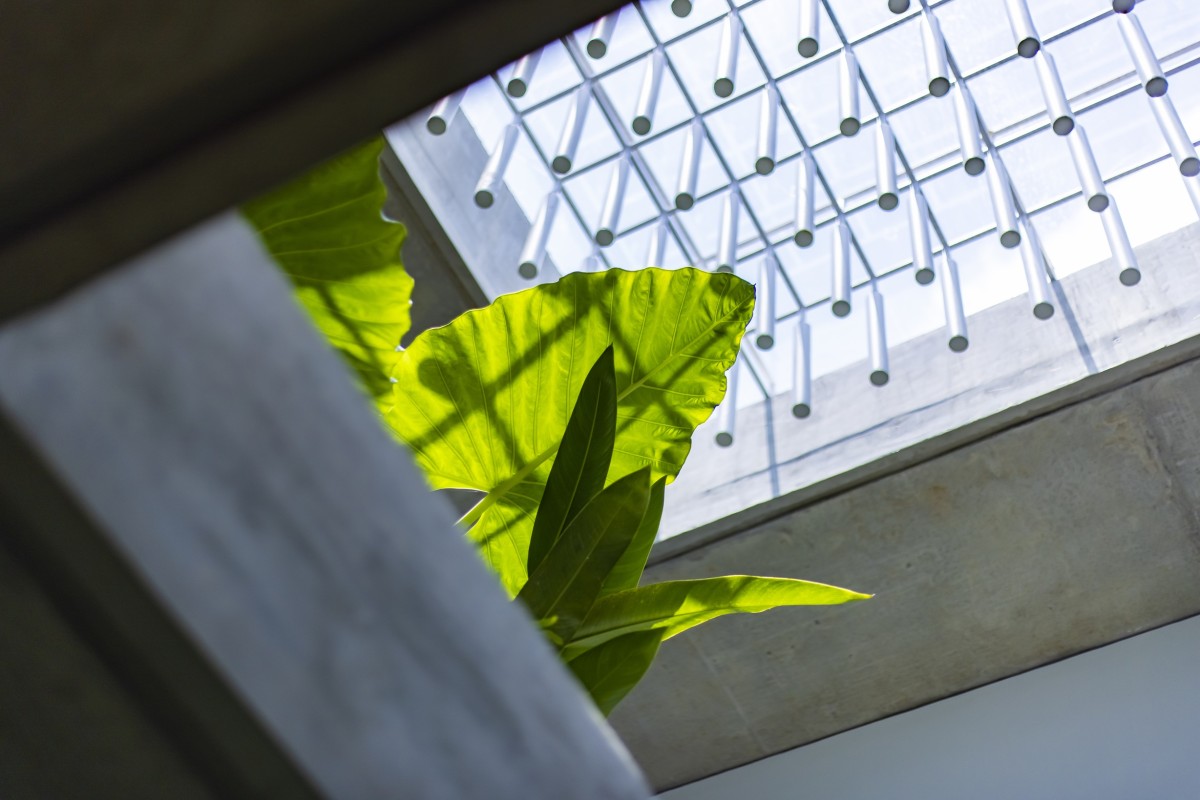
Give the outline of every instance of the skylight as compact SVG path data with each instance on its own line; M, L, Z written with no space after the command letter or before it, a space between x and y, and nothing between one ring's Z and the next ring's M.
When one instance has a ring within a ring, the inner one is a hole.
M1200 168L1191 134L1200 130L1200 13L1185 0L948 0L909 3L898 0L649 0L632 4L443 101L417 122L432 154L445 124L465 118L491 157L470 201L487 207L504 186L532 224L513 263L468 266L533 281L570 271L653 265L731 270L759 286L759 309L739 363L738 409L790 392L797 427L819 406L836 407L841 400L813 392L814 379L860 363L864 392L887 387L893 377L889 355L904 342L936 333L944 342L941 358L956 359L973 346L972 315L1025 294L1029 326L1063 314L1056 281L1111 258L1111 292L1135 292L1143 275L1132 248L1194 223L1200 210Z

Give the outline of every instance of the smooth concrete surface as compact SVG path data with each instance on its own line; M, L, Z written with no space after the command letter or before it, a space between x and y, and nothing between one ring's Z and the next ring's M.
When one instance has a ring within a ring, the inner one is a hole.
M1200 612L1199 425L1194 424L1200 387L1200 361L1190 361L1059 410L661 561L647 571L650 581L741 573L807 578L876 593L870 602L826 609L782 609L754 616L721 618L667 643L644 681L610 719L658 789L673 787L1061 659Z
M636 767L520 608L509 602L456 527L446 501L431 493L408 455L390 440L336 358L292 301L288 287L248 226L232 213L210 222L48 308L0 328L0 409L80 503L113 549L126 559L323 796L339 798L639 798L647 795Z
M863 727L664 793L663 800L793 800L798 797L831 800L1098 800L1192 800L1200 795L1200 759L1196 758L1200 730L1200 619L1193 618Z

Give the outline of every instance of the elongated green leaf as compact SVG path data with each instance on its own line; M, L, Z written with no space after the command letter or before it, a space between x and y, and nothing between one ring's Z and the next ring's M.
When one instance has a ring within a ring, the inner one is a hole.
M636 534L628 547L607 578L601 590L601 596L637 587L646 566L647 560L657 535L663 511L665 495L665 478L661 478L651 486L650 498L645 514Z
M663 630L650 630L620 636L591 649L569 662L568 666L587 691L600 711L607 716L640 680L648 669L657 653L664 636Z
M365 390L385 409L392 403L390 378L398 344L410 325L411 278L404 270L399 253L405 234L404 226L381 217L386 190L378 175L378 158L384 142L379 137L322 164L301 177L243 206L241 210L258 232L270 253L294 284L296 297L320 330L356 372Z
M512 595L524 584L532 520L530 513L540 500L553 458L584 376L604 348L613 344L618 404L616 442L609 476L624 475L649 463L655 476L673 478L687 456L693 429L707 418L725 393L725 373L732 364L753 309L753 287L735 276L690 269L675 270L648 269L632 272L572 273L557 282L501 297L488 307L462 315L447 326L422 333L397 361L395 407L387 422L410 447L435 488L471 488L489 493L464 519L485 557Z
M871 596L828 585L793 579L746 576L726 576L714 578L663 582L611 594L597 600L585 620L563 651L563 658L570 659L617 636L647 630L662 630L666 639L713 618L732 613L757 613L781 606L831 605L866 599Z
M564 641L569 641L593 605L606 578L633 538L645 513L649 498L649 468L645 467L616 481L588 502L567 528L519 593L518 598L525 603L536 619L556 618L549 629Z
M616 410L616 396L613 351L611 346L604 350L591 369L581 388L552 468L533 524L528 557L528 570L533 573L564 530L588 502L603 489L611 461L615 438Z

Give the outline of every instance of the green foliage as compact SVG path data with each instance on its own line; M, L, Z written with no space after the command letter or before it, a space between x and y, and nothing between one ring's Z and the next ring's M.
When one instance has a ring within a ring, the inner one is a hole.
M381 213L387 190L378 177L378 159L384 140L377 138L320 165L299 178L243 206L241 210L260 235L269 252L294 284L295 295L324 335L356 372L362 387L386 410L391 400L390 378L400 338L409 330L412 283L401 262L399 251L405 236L405 226L384 219Z
M587 372L606 348L613 346L616 421L608 481L649 465L653 479L673 480L687 455L695 427L706 419L725 393L725 372L731 367L753 310L754 288L735 276L690 269L671 271L651 268L632 272L574 273L554 283L500 297L487 308L467 312L446 326L421 333L396 363L394 407L386 422L409 445L435 488L467 488L488 493L463 520L487 561L514 597L527 580L533 522L571 411ZM566 498L545 525L559 528L576 501ZM539 540L534 561L545 553Z
M609 713L645 674L663 640L709 620L729 613L756 613L782 606L839 604L868 597L845 589L795 579L736 576L666 582L638 587L661 516L665 478L651 483L651 470L645 466L608 484L579 478L585 474L596 475L607 461L601 451L614 445L613 421L616 415L612 350L605 349L584 381L547 480L530 545L548 549L517 596L526 606L603 713ZM578 507L573 517L562 509Z
M398 258L405 228L381 217L386 190L378 178L379 139L321 165L303 177L245 206L243 211L294 285L296 296L325 336L350 364L396 434L409 445L435 488L468 488L487 495L462 521L510 595L526 606L547 638L606 715L644 675L664 640L715 617L733 613L756 613L780 606L836 604L868 597L848 590L794 579L735 576L639 585L663 512L665 485L676 476L690 449L692 432L721 400L754 304L753 287L734 276L690 269L572 274L555 283L513 294L421 335L398 356L395 348L408 329L412 282Z

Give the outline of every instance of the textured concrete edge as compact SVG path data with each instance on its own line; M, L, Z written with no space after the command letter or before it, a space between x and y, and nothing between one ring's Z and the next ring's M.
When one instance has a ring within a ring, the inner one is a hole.
M687 554L756 526L773 521L805 507L865 485L1004 431L1116 390L1200 357L1200 336L1196 336L1119 365L995 414L887 455L867 464L656 543L649 558L649 565L659 564Z

